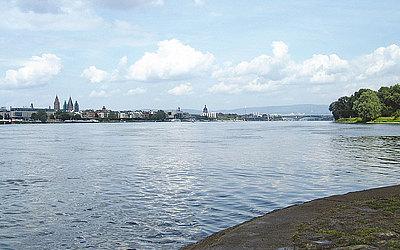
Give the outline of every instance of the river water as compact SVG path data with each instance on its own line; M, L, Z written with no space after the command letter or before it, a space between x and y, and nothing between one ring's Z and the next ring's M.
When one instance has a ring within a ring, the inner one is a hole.
M105 249L177 248L197 241L213 233L275 209L330 195L400 183L400 125L353 125L324 122L205 122L198 123L43 124L23 125L0 125L0 249L71 249L91 247Z

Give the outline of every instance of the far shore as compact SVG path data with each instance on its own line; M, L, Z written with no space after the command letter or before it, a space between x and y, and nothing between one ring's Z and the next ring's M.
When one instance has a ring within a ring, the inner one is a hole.
M294 205L283 209L273 211L265 215L216 233L194 244L181 248L186 249L333 249L370 249L374 248L381 249L400 249L400 185L396 185L355 192L318 199L298 205Z

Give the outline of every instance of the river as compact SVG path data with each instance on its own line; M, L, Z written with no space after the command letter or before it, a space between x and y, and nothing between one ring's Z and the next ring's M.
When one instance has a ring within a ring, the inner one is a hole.
M133 123L0 125L0 249L36 249L96 248L108 249L151 248L164 249L177 248L197 241L213 233L276 209L321 197L400 183L400 125L357 125L320 122L196 122L192 123Z

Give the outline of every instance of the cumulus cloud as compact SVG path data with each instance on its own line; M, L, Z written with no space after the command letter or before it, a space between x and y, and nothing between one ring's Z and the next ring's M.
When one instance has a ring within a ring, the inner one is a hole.
M167 92L170 94L179 96L180 95L189 95L193 93L193 89L191 83L185 83L181 84L172 89L171 89Z
M117 69L112 70L111 73L101 72L103 76L109 75L111 80L131 80L148 82L152 81L177 80L188 79L199 76L210 75L213 67L215 58L212 54L208 52L204 53L182 43L176 39L172 39L159 42L157 52L147 52L139 60L128 66L128 60L126 56L120 59ZM90 68L85 70L82 76L91 79L93 72L99 72L95 66L91 66ZM105 78L101 78L99 80L105 80Z
M127 95L131 95L142 94L146 92L146 89L139 87L137 88L128 90Z
M226 84L223 82L221 82L215 85L210 88L209 87L209 92L216 93L224 93L222 92L230 93L234 93L236 94L241 92L242 90L239 84Z
M204 0L194 0L195 7L196 6L203 6L205 4Z
M234 65L230 63L225 64L213 73L213 77L217 79L219 83L208 89L212 92L239 93L243 91L252 92L267 92L276 90L285 85L296 84L302 86L308 87L314 92L320 91L326 86L333 83L345 87L352 83L359 83L358 85L370 84L375 81L378 85L382 83L382 79L386 82L394 82L400 80L398 73L400 70L400 47L394 44L387 47L383 47L376 49L373 53L361 56L352 60L346 60L342 59L336 54L327 55L317 54L308 59L301 62L295 62L290 56L288 46L282 42L272 42L272 56L263 54L249 61L244 61Z
M191 47L183 44L178 39L172 39L159 42L157 52L153 53L146 53L143 57L128 68L126 78L130 80L146 81L171 80L186 79L200 74L210 70L215 58L211 53L207 52L205 53L198 51Z
M87 78L90 82L95 83L99 83L109 79L110 78L110 74L105 71L98 69L94 66L90 66L89 68L85 69L81 75L81 77Z
M106 91L105 90L97 91L93 90L89 95L89 97L106 97L108 96Z
M2 13L2 17L0 20L0 28L7 29L43 31L80 31L89 30L100 27L104 27L105 23L103 19L96 14L84 1L78 0L38 0L36 1L22 0L16 1L6 1L0 5L0 13Z
M400 47L394 44L387 47L381 47L377 49L372 53L367 55L364 55L355 60L358 62L360 68L362 68L361 72L357 76L359 79L363 79L371 77L394 77L398 76L398 72L400 71Z
M11 87L19 88L32 87L40 85L45 84L54 76L60 73L62 67L60 58L53 54L44 54L41 56L34 56L30 59L21 63L22 67L16 70L14 69L7 70L4 78L0 80L0 85Z
M60 2L62 1L56 0L38 0L34 1L28 0L17 0L16 3L17 5L22 11L27 12L43 13L51 13L56 14L60 12L61 11L61 7Z
M111 9L120 10L127 10L139 7L148 6L161 6L165 3L164 2L163 0L92 0L93 3L100 6Z

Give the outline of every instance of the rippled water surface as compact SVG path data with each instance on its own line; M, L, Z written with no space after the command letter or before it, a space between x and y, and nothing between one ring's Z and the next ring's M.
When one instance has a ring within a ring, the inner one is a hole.
M212 123L149 123L0 125L0 249L23 249L108 248L177 248L194 242L215 232L276 209L324 196L375 187L399 183L400 175L400 125L349 125L324 122L216 122Z

